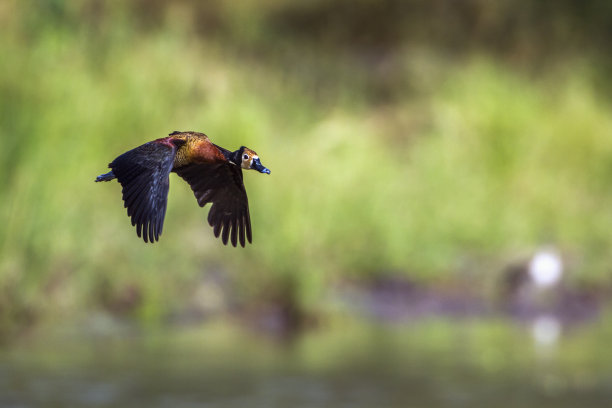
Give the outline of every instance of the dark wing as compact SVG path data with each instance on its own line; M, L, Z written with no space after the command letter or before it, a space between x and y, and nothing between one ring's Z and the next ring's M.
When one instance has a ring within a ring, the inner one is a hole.
M169 187L169 174L172 169L174 157L176 153L176 147L169 143L161 143L157 141L152 141L118 156L109 166L123 188L122 192L124 205L127 209L127 214L131 217L132 225L136 226L138 236L143 238L145 242L154 242L158 240L162 232L167 203L167 198Z
M208 203L213 203L208 215L208 222L212 227L216 237L221 236L223 244L226 245L230 236L233 247L237 246L238 239L241 246L245 247L245 236L250 244L252 240L252 236L247 196L242 177L242 170L238 165L227 163L201 164L190 164L174 170L177 174L189 183L201 208Z

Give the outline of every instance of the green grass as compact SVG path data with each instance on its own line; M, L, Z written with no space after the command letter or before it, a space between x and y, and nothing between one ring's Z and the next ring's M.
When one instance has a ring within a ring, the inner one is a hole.
M193 283L212 269L221 268L231 276L238 297L245 302L294 287L295 303L315 311L327 287L338 280L362 278L392 271L426 281L448 278L468 266L483 277L499 273L481 265L497 265L549 242L559 246L569 258L573 277L599 282L607 279L612 241L612 122L609 103L599 95L587 63L568 57L567 68L533 78L485 56L473 55L461 61L446 60L436 54L399 51L392 70L396 85L345 55L281 46L262 57L241 54L220 40L192 36L189 30L170 24L151 31L137 31L125 16L98 31L49 25L29 33L27 24L7 24L0 39L0 53L11 56L9 64L0 64L0 134L4 146L0 153L0 224L0 326L64 311L100 307L135 287L141 299L132 313L145 322L155 322L180 305ZM162 242L148 246L138 239L123 210L118 183L96 184L92 181L118 153L175 130L204 130L216 143L233 150L243 144L256 150L273 175L245 174L254 231L254 244L245 249L223 248L206 223L206 211L199 209L188 186L172 174L168 212ZM380 86L391 96L381 102L376 95Z

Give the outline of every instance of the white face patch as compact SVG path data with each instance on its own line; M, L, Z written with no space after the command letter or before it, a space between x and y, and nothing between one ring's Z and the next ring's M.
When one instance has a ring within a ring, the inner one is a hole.
M258 157L257 155L254 155L249 162L248 169L252 169L252 165L254 160L259 158Z

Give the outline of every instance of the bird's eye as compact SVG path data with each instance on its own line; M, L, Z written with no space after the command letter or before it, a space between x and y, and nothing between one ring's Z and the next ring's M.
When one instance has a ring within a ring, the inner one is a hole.
M249 158L250 157L246 154L243 155L243 160L248 160Z

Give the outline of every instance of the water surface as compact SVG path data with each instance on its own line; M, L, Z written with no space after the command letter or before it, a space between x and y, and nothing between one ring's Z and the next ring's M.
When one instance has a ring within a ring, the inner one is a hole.
M4 348L0 355L0 406L17 408L50 407L167 407L178 408L201 407L285 407L290 408L313 407L517 407L602 407L612 402L612 356L609 345L611 329L601 323L584 327L564 329L561 337L545 344L537 344L530 327L510 322L491 320L429 320L400 325L384 325L343 321L305 334L287 343L225 324L207 324L198 328L174 328L161 331L122 330L103 334L84 334L79 330L42 337L38 335Z

